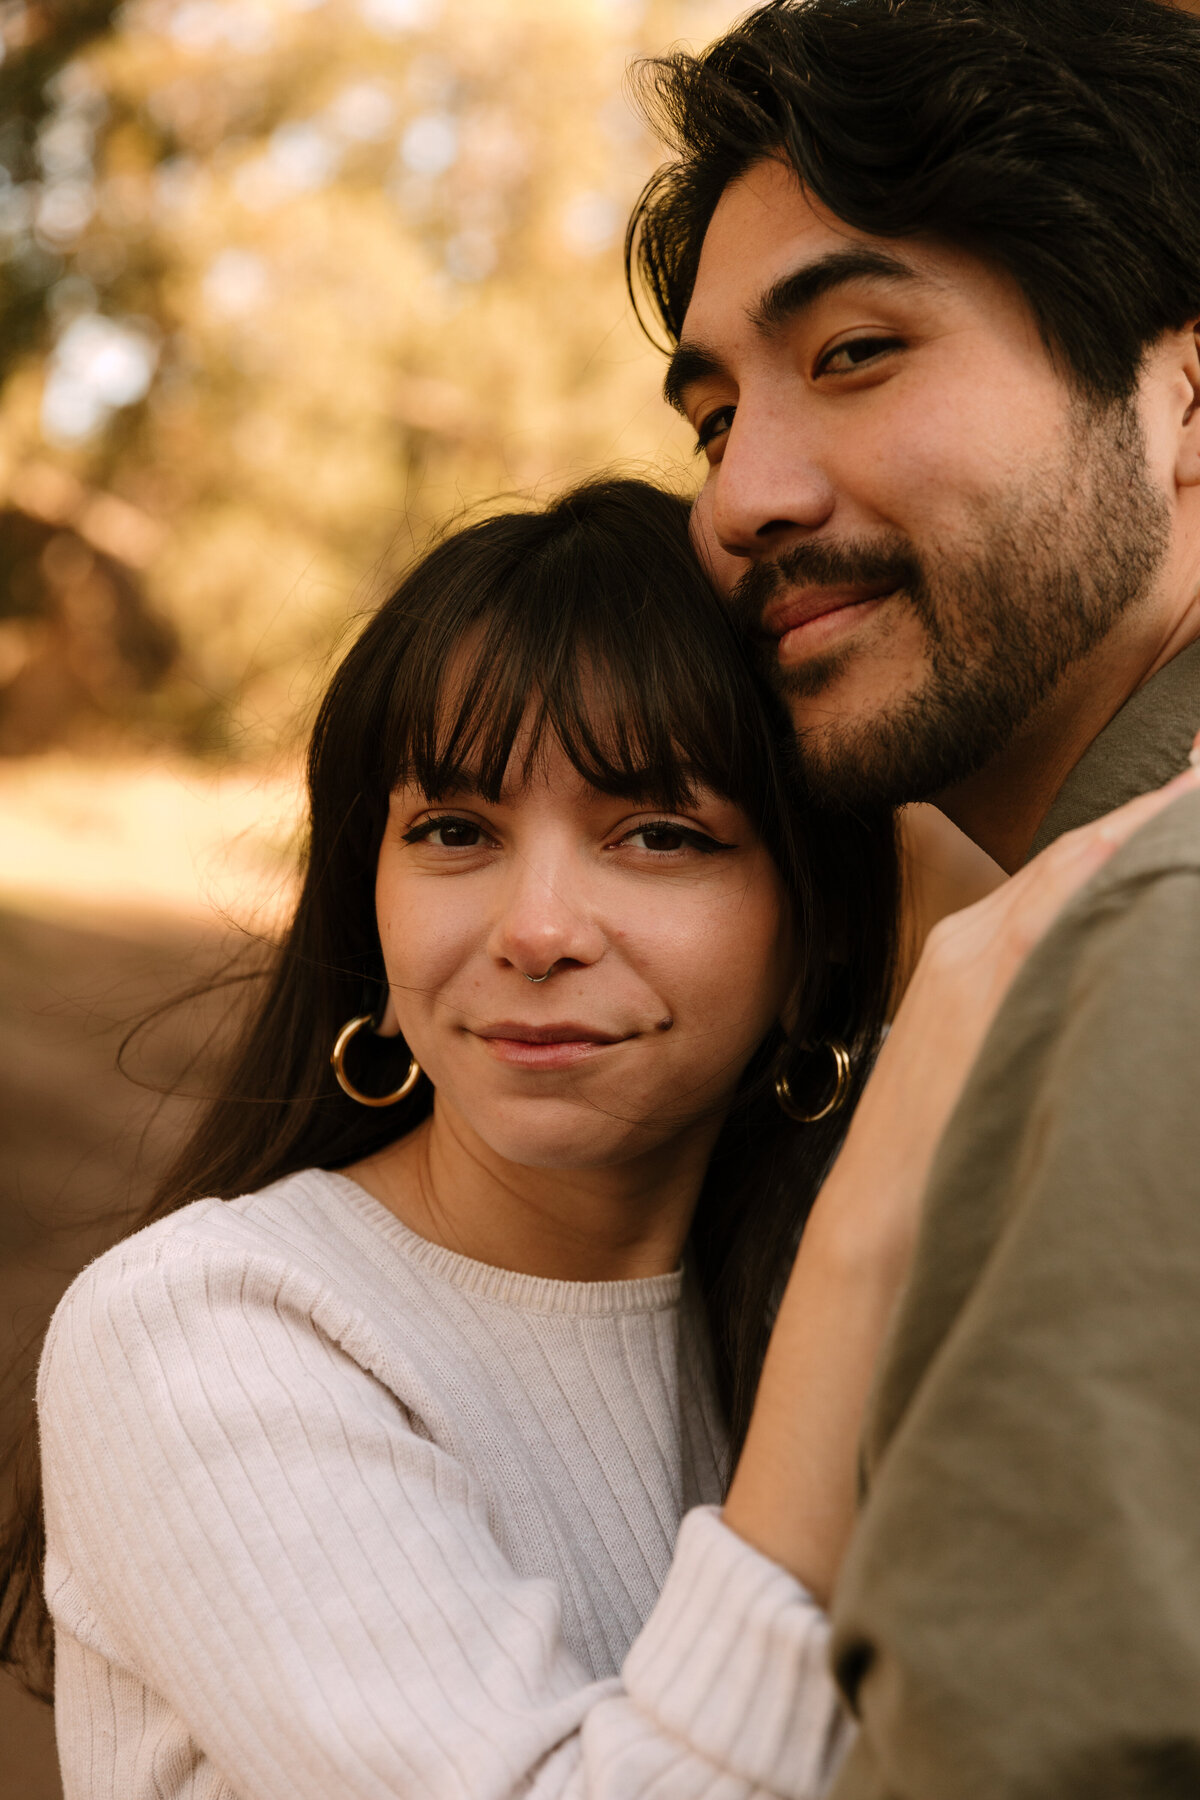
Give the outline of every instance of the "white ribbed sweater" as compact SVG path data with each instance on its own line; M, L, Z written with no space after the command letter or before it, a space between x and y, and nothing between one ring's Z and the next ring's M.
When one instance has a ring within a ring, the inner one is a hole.
M67 1800L584 1800L731 1800L821 1793L849 1732L826 1668L827 1623L803 1588L721 1525L716 1509L723 1444L698 1311L678 1276L595 1284L552 1282L483 1266L420 1240L348 1178L308 1170L238 1202L201 1201L117 1246L77 1279L55 1315L38 1380L48 1531L46 1589L56 1625L58 1738Z

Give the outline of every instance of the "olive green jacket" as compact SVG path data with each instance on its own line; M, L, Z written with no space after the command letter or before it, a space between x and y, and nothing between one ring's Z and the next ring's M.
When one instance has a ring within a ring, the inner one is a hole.
M1200 794L1186 796L1140 831L1073 902L1019 975L986 1042L935 1160L916 1259L875 1391L864 1438L864 1508L835 1599L833 1652L840 1680L863 1729L831 1794L842 1800L1162 1800L1200 1796ZM1194 644L1134 696L1090 748L1060 793L1035 847L1179 771L1200 720L1200 644Z

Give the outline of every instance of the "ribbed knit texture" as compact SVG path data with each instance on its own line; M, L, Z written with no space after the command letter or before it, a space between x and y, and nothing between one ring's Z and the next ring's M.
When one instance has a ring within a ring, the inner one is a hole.
M67 1800L558 1800L744 1800L768 1794L806 1800L826 1787L849 1733L826 1668L827 1621L801 1587L722 1526L717 1511L724 1446L699 1307L679 1275L623 1282L560 1283L497 1270L421 1241L349 1179L309 1170L241 1201L201 1201L119 1245L81 1275L57 1311L42 1362L39 1393L48 1528L47 1593L57 1628L59 1745Z

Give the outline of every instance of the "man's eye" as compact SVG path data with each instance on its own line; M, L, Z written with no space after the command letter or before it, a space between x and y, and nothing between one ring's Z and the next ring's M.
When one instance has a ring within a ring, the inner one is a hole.
M831 373L836 374L853 372L878 357L900 348L900 341L894 337L865 336L841 343L828 352L819 360L816 371L818 375Z
M697 434L696 453L703 452L718 437L729 431L737 408L730 404L706 415L699 424Z
M404 833L404 841L408 843L428 843L440 847L453 849L478 847L485 837L482 828L472 821L453 817L445 817L427 820Z

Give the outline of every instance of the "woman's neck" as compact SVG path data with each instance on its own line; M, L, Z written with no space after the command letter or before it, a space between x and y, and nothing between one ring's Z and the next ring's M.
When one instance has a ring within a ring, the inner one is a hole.
M630 1159L602 1167L529 1167L498 1156L459 1118L437 1104L432 1118L394 1144L343 1171L423 1238L483 1263L550 1279L584 1281L632 1279L672 1272L678 1267L720 1121L709 1121Z

